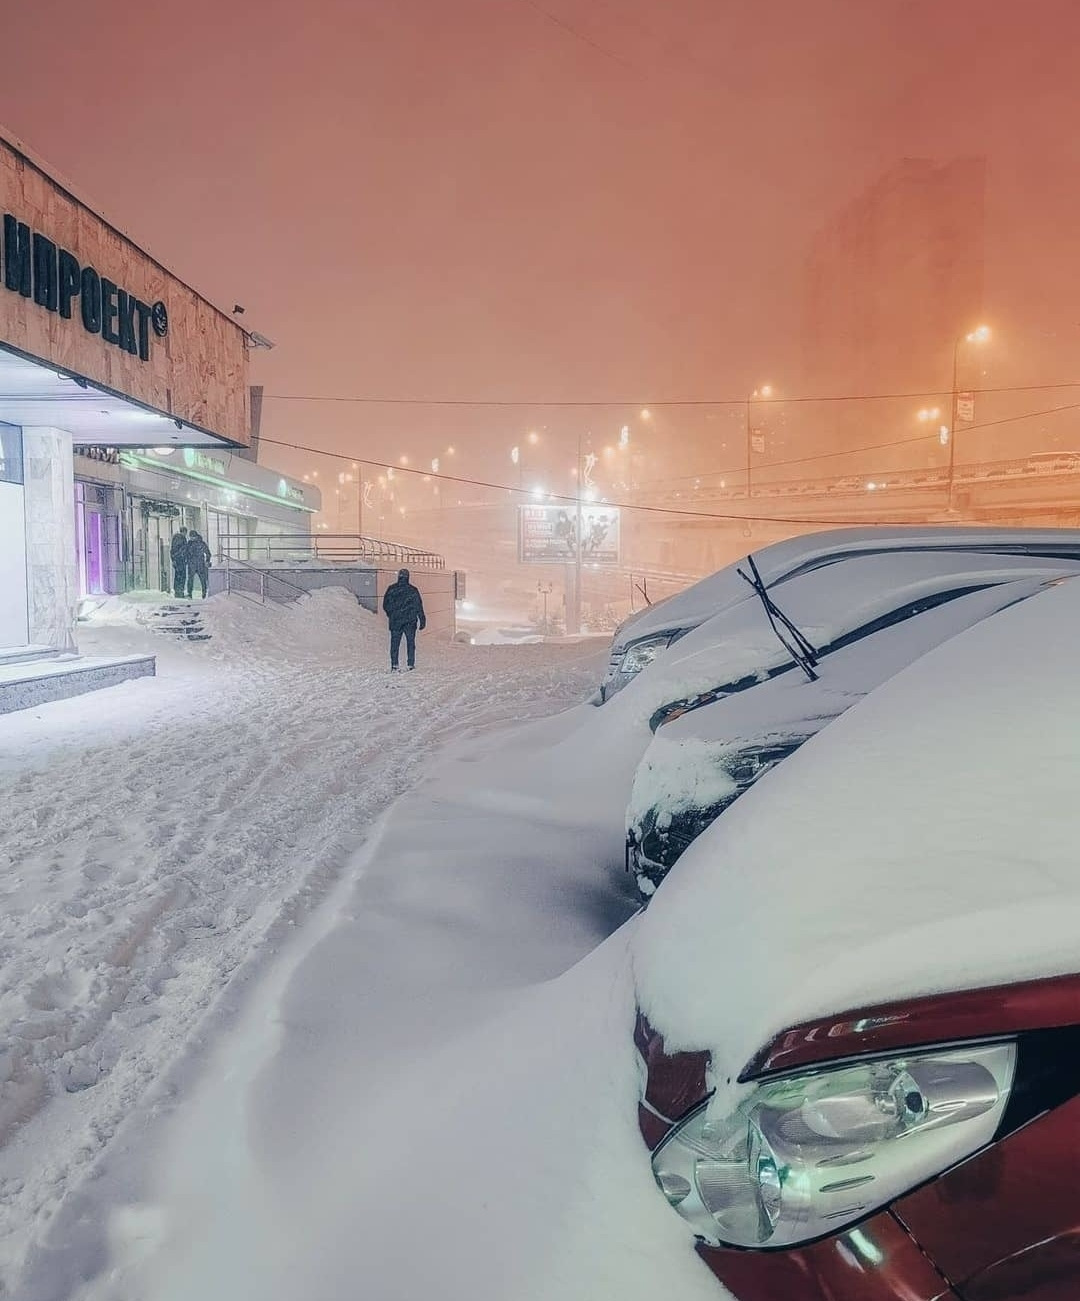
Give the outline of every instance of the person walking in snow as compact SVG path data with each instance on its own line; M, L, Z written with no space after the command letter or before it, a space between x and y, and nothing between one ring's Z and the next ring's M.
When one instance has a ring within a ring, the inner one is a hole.
M188 539L188 532L185 526L172 536L170 547L170 556L173 574L173 589L175 598L181 598L185 595L187 579L187 564L186 551Z
M406 641L408 670L415 669L415 646L417 629L423 630L427 625L420 592L410 581L410 571L403 567L399 572L397 581L388 587L383 597L382 608L389 622L391 672L399 671L399 653L402 636Z
M199 579L202 597L207 596L208 582L208 574L211 558L211 552L205 541L196 530L192 529L189 533L186 549L187 579L186 594L188 598L192 598L195 577Z

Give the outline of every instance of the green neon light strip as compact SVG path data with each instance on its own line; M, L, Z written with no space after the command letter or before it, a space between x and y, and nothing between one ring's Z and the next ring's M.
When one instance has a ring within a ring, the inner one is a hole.
M283 505L312 514L317 513L316 509L277 495L271 495L249 487L241 487L224 480L183 467L164 464L160 459L141 456L136 453L120 452L120 462L136 465L140 464L180 475L232 491L238 494L256 498L278 505Z

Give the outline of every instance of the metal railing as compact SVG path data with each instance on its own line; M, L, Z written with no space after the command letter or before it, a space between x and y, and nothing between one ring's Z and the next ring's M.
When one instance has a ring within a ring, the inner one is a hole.
M445 558L436 553L402 544L360 535L334 534L288 534L272 535L222 534L217 537L219 561L252 565L269 564L287 566L289 562L320 561L332 564L355 564L394 565L437 570L445 569Z
M252 598L256 597L264 603L269 600L279 603L291 603L309 595L307 590L261 567L226 555L223 559L226 594Z

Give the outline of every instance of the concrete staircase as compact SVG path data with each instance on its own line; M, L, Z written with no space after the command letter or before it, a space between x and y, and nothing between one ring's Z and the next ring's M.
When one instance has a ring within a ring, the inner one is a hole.
M191 642L198 642L210 640L212 635L206 630L201 611L197 605L176 602L163 604L139 615L139 621L150 631L174 636L179 639Z

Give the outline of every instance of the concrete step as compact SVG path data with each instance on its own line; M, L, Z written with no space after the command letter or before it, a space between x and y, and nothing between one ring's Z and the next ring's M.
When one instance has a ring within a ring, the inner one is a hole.
M27 645L14 647L0 648L0 667L8 665L30 663L41 660L46 660L56 655L56 648L36 645Z
M205 631L201 611L187 603L169 603L157 607L139 616L140 622L151 632L172 635L187 641L206 641L211 639L211 635Z
M135 678L156 675L156 657L145 655L110 657L69 655L57 656L54 651L51 657L38 658L28 662L0 665L0 714L30 708L112 686Z

